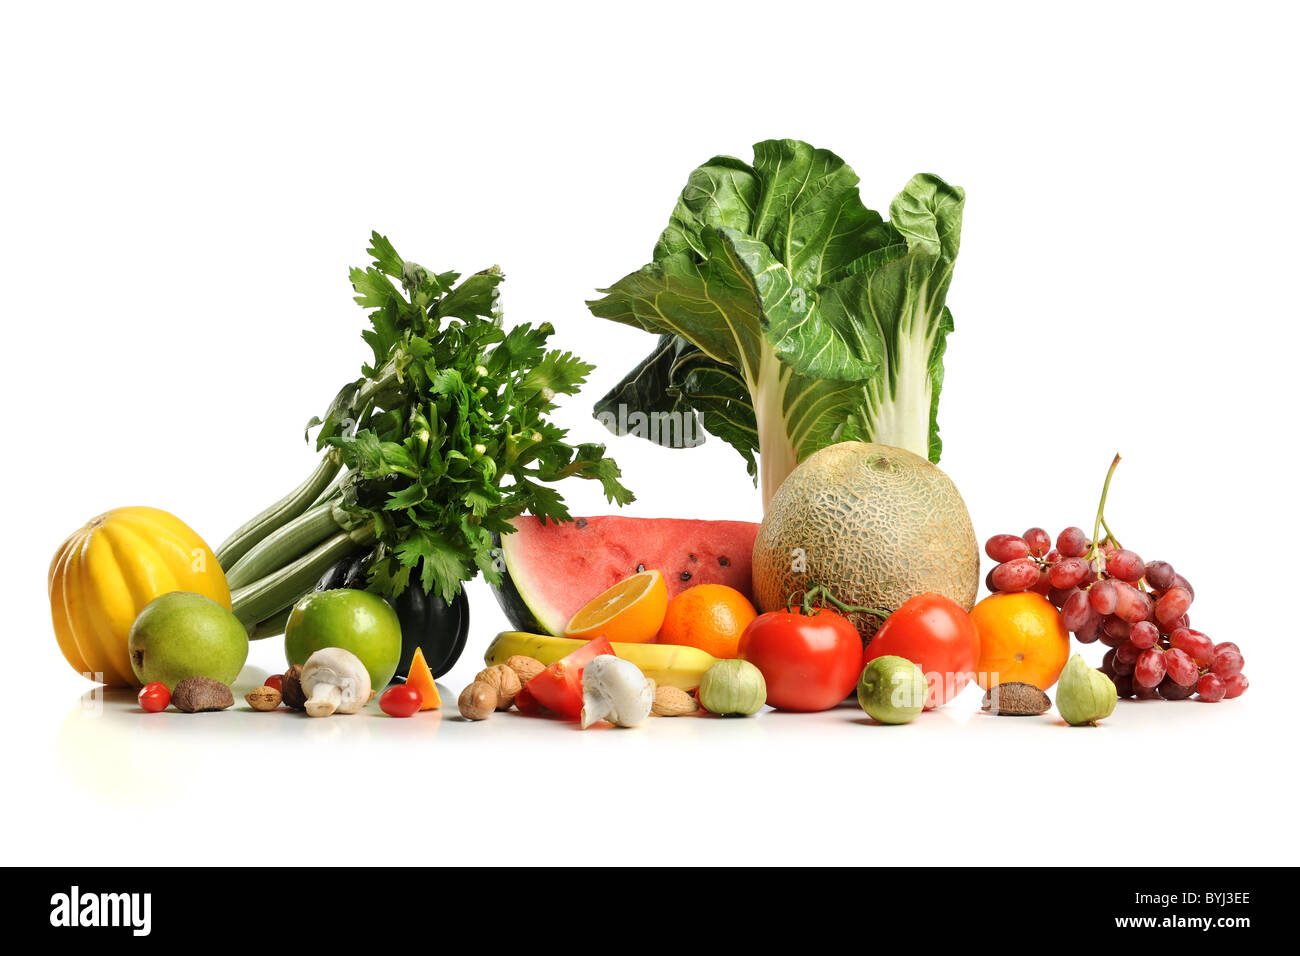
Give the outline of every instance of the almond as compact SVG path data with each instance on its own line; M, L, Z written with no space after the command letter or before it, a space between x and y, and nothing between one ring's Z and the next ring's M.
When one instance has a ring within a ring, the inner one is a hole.
M245 695L245 700L254 711L271 711L277 709L280 705L282 696L280 691L268 686L258 686Z
M697 713L699 706L695 699L687 692L677 687L664 685L656 688L652 714L658 716L671 717L688 715Z

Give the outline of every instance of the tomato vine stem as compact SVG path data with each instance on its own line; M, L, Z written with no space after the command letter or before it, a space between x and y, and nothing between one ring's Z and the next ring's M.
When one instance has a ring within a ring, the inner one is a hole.
M803 592L800 612L807 616L815 616L813 612L820 609L813 603L820 599L823 603L823 610L825 603L830 603L841 613L845 614L858 613L869 614L884 619L888 618L891 612L885 611L879 609L846 604L835 597L826 586L816 585ZM799 592L791 592L787 601L787 611L793 611Z

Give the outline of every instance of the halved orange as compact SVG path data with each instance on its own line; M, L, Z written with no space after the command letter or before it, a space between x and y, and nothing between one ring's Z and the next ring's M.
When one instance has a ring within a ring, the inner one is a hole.
M647 570L633 575L619 582L590 601L571 618L565 629L565 636L587 640L603 636L614 642L646 643L655 637L663 623L668 603L667 586L659 570Z

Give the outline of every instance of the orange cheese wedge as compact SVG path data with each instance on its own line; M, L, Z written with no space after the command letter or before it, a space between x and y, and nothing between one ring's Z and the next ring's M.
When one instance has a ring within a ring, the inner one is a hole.
M421 710L441 709L441 700L433 677L424 657L421 649L417 648L413 657L411 666L407 676L406 685L416 690L421 694L423 701Z

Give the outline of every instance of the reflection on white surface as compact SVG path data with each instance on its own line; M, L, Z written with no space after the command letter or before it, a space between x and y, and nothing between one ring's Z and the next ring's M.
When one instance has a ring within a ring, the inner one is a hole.
M56 726L53 766L32 776L40 784L15 791L11 820L38 813L75 831L75 838L51 842L41 831L20 835L15 860L131 863L155 845L202 865L245 863L261 846L288 847L301 864L329 862L294 836L348 818L377 853L397 839L411 850L469 860L485 836L507 825L540 834L596 810L633 834L673 834L673 852L691 853L715 826L742 820L748 827L798 823L801 860L855 863L845 837L872 823L883 853L913 854L940 841L947 861L980 863L988 853L973 834L1013 821L1026 832L1055 833L1067 813L1058 799L1007 800L1007 773L1042 794L1072 792L1080 779L1112 780L1150 773L1153 740L1163 754L1200 753L1207 729L1244 736L1251 732L1250 698L1224 704L1124 702L1100 728L1066 728L1054 711L1036 718L993 717L980 713L978 688L905 726L879 726L850 703L816 715L763 711L751 718L654 718L637 728L579 730L576 721L498 713L479 723L460 719L451 687L439 684L444 709L403 719L386 717L373 701L362 713L314 719L292 711L254 712L241 699L265 674L246 672L237 685L237 706L221 713L142 712L132 691L93 691L47 703L52 720L36 722L24 746L38 763L43 746L40 725ZM1284 799L1290 768L1281 761L1248 767L1260 812ZM1239 776L1226 771L1203 779L1198 807L1238 798ZM739 849L737 862L768 862L763 843ZM1173 824L1200 811L1176 801L1163 810ZM618 861L596 847L591 863ZM953 838L953 826L972 839Z

